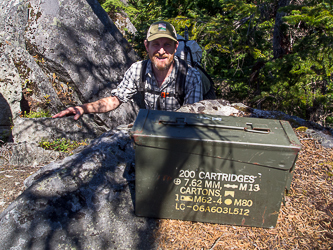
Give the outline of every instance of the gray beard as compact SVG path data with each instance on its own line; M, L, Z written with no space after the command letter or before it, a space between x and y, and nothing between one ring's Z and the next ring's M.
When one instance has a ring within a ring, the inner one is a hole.
M169 63L171 64L166 65L163 67L157 66L157 63L153 62L155 61L151 59L151 61L155 67L156 69L160 71L161 70L168 70L171 66L174 60L174 57L173 57L171 62Z

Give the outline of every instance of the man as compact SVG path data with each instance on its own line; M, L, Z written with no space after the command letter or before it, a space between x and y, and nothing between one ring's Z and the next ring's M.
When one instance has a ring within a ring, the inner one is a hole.
M147 33L147 39L143 42L148 53L149 57L146 67L144 85L144 91L140 91L140 85L142 62L136 62L127 70L121 83L111 92L111 96L101 99L97 101L79 106L71 107L53 116L54 119L68 115L74 115L74 119L76 120L85 113L101 113L110 111L115 109L123 102L127 102L135 94L139 91L143 93L145 105L147 109L158 109L172 111L179 109L181 105L174 95L175 91L175 84L178 71L180 67L180 63L178 58L174 56L178 46L177 35L174 27L169 22L160 21L152 24ZM191 104L199 101L203 99L201 76L197 70L188 66L185 83L185 91L184 104Z

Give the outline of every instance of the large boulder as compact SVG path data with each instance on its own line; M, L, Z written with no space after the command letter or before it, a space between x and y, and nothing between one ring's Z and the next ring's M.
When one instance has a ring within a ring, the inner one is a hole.
M0 107L0 129L8 129L9 126L14 125L21 112L48 110L52 115L70 105L80 104L93 101L109 95L111 90L116 87L131 64L139 59L137 55L100 5L97 0L77 0L71 1L47 0L43 1L31 0L14 1L4 0L0 2ZM110 129L122 123L126 123L133 120L138 109L134 103L123 104L117 111L110 114L97 115Z
M0 216L0 236L1 240L0 249L57 249L61 250L68 249L156 249L152 235L156 225L156 220L134 216L134 152L131 141L126 130L121 130L106 133L94 141L85 149L79 153L45 166L25 181L27 188Z

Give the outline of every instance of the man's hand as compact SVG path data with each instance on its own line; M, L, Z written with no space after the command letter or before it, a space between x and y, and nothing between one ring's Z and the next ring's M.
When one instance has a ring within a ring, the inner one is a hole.
M59 118L70 115L74 115L74 120L78 120L84 113L84 109L80 106L76 106L74 107L70 107L65 110L62 111L51 117L54 118Z
M80 106L71 107L64 110L53 116L51 117L54 118L58 118L69 115L74 115L74 120L76 120L80 118L83 114L96 113L103 113L116 109L121 103L121 101L116 97L109 96L101 99L97 101L91 103L87 103Z

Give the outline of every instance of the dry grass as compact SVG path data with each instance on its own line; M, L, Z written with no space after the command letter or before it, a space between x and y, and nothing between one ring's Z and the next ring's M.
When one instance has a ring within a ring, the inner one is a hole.
M286 199L286 205L281 206L279 217L277 225L274 229L269 229L233 226L174 220L159 220L159 225L155 236L161 249L289 249L333 249L333 150L324 148L315 141L307 137L303 132L296 132L302 144L302 149L299 155L297 162L291 189Z

